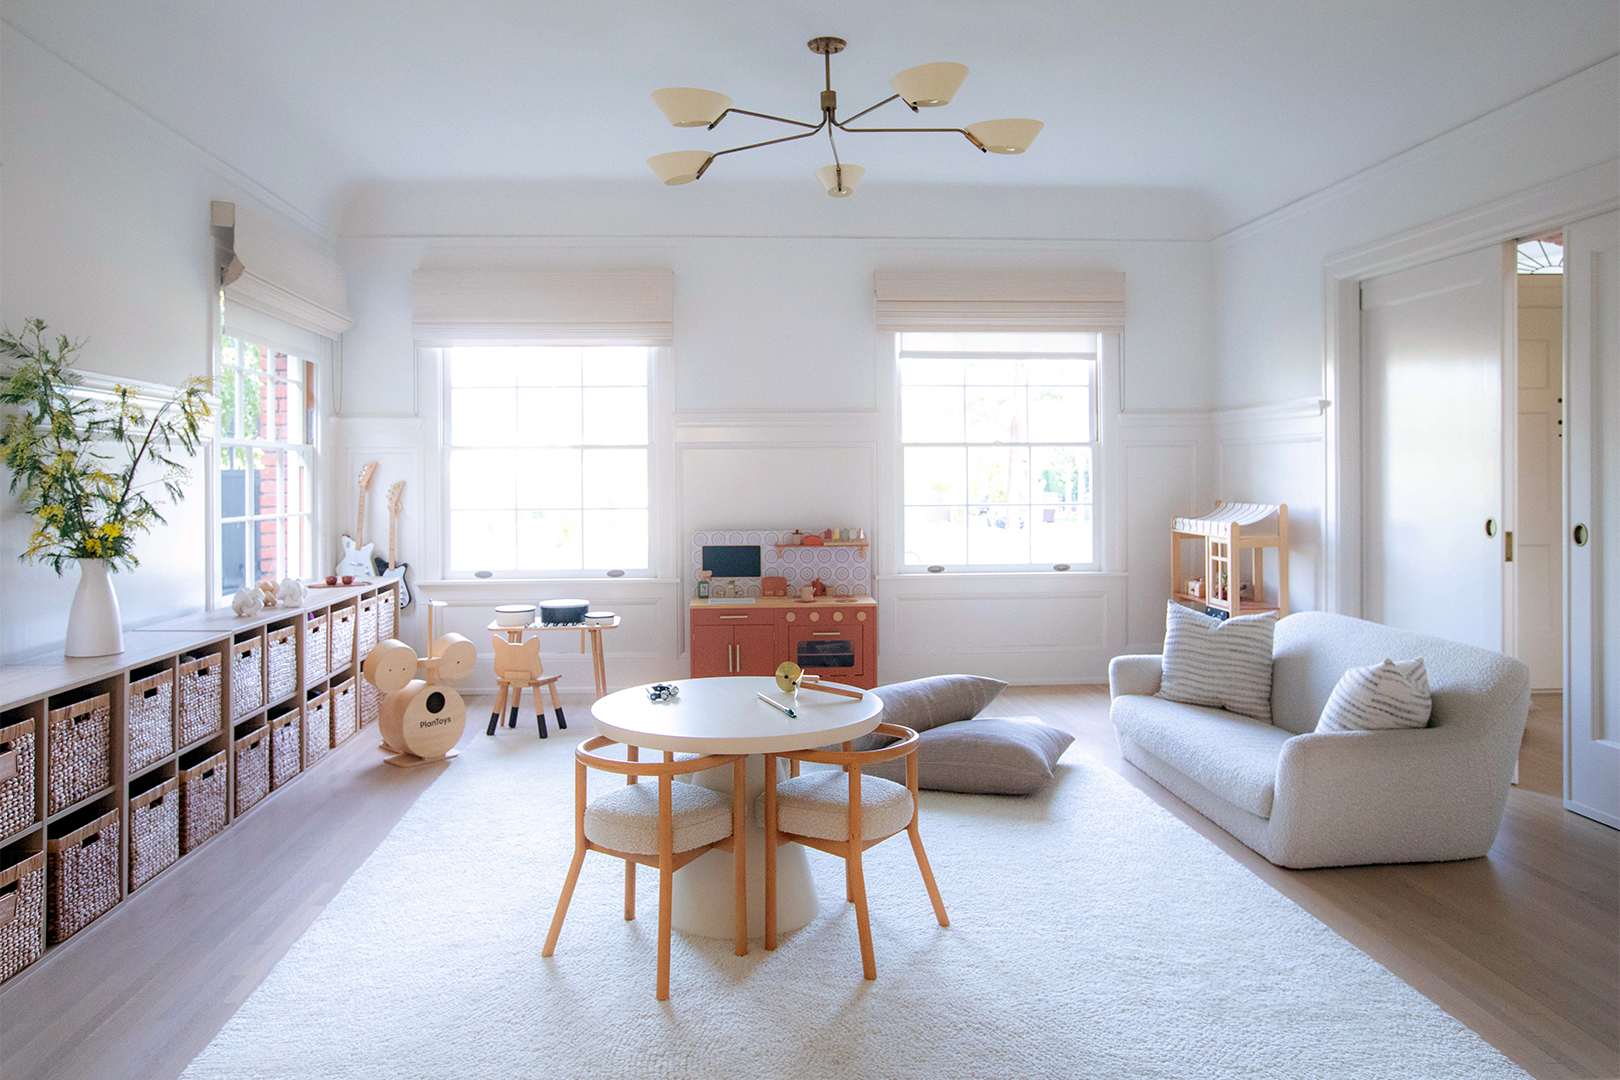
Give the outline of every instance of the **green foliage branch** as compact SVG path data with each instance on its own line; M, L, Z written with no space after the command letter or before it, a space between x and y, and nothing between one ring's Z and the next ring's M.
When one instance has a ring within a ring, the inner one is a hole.
M195 456L211 413L208 380L191 377L150 413L133 389L117 384L105 400L94 400L78 392L82 379L71 365L84 343L58 334L52 342L42 319L30 318L19 335L0 328L0 354L15 360L0 376L0 403L7 411L0 432L0 458L11 472L9 492L17 494L35 524L21 559L48 562L59 576L66 561L84 558L108 560L114 568L139 565L132 548L136 537L165 521L154 498L180 503L190 472L185 460Z

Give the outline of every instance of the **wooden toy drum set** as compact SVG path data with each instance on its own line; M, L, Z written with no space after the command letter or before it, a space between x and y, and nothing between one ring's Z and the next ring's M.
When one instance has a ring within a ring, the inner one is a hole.
M456 757L456 745L465 729L466 709L462 697L446 683L459 682L472 674L477 660L476 649L470 640L454 632L434 638L434 610L446 605L442 600L427 603L428 638L432 643L427 657L418 657L413 648L396 639L383 640L368 653L362 665L363 677L385 695L379 709L379 731L383 750L393 754L384 760L397 767L413 767Z

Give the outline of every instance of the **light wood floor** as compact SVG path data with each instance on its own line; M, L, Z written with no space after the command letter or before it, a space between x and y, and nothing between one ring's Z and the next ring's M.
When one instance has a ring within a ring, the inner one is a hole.
M1036 715L1073 732L1085 748L1258 875L1450 1012L1540 1080L1620 1077L1620 909L1620 834L1561 809L1561 744L1557 695L1537 699L1521 759L1521 787L1514 788L1496 845L1487 858L1456 863L1302 871L1284 871L1266 862L1120 758L1103 686L1010 688L990 711L1002 715ZM437 769L397 770L383 766L369 731L198 852L181 871L157 879L43 965L0 988L0 1076L8 1080L171 1080L203 1048L432 780ZM469 725L468 738L481 737L481 726Z

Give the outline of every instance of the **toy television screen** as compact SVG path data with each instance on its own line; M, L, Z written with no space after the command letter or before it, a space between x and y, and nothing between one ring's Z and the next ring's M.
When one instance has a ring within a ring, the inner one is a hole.
M761 545L703 545L701 569L710 571L713 578L721 579L736 578L756 578L762 576Z

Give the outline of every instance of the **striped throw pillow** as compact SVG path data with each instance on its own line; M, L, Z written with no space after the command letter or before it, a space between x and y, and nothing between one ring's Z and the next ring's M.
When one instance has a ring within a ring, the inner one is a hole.
M1382 664L1350 669L1341 677L1319 717L1315 731L1361 731L1427 727L1432 711L1431 694L1423 658L1399 663L1386 659Z
M1192 610L1173 601L1168 603L1161 686L1157 696L1181 703L1217 707L1268 722L1271 717L1272 657L1276 616L1274 612L1230 618L1224 621Z

